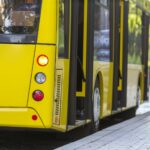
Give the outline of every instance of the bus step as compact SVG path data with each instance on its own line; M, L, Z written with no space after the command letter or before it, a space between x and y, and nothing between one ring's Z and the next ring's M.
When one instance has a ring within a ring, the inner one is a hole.
M85 114L84 110L79 110L78 109L77 114L76 118L77 116L77 120L85 120Z

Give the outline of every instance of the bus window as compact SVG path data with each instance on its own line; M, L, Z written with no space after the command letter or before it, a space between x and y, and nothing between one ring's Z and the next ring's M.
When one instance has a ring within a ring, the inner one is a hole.
M39 0L32 0L28 1L24 0L13 0L9 1L5 0L4 1L0 1L0 42L3 43L34 43L36 42L38 29L40 15L40 11L41 1Z
M64 11L65 7L64 4L64 0L60 0L59 7L59 41L58 45L59 51L59 57L63 57L65 52L65 34L64 19L64 15L65 11L64 13L65 9Z
M135 6L137 5L131 1L129 4L129 11L128 28L128 37L129 41L128 46L128 63L137 64L141 64L142 62L140 61L142 61L141 57L142 53L142 10L141 10Z
M110 54L110 14L109 10L108 1L103 1L106 3L102 4L99 0L96 0L95 5L95 13L94 18L95 22L94 27L94 60L100 61L104 61L109 62L111 57Z

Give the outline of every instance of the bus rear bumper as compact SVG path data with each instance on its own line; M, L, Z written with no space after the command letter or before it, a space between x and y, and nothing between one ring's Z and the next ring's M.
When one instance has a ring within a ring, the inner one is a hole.
M36 111L34 109L30 108L0 108L0 126L5 127L15 127L36 128L44 128L44 126L41 119L40 118L40 117Z

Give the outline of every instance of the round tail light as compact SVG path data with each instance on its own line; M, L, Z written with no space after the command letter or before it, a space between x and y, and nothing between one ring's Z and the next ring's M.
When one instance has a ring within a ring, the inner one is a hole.
M39 65L42 66L46 66L47 65L49 61L47 56L45 55L40 55L37 60Z
M43 100L44 96L44 93L42 91L38 90L37 90L33 92L33 98L35 101L39 101Z
M39 84L43 84L46 80L46 75L43 73L37 73L35 77L36 82Z

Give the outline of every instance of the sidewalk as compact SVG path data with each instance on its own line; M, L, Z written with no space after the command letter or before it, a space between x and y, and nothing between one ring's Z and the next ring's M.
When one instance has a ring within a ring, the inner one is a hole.
M148 102L147 104L143 104L139 110L137 112L138 116L134 118L126 121L122 123L112 126L103 130L92 135L75 142L72 143L59 148L56 150L150 150L150 105Z

